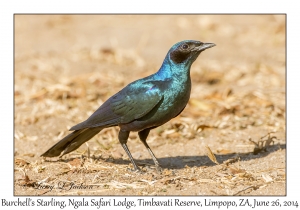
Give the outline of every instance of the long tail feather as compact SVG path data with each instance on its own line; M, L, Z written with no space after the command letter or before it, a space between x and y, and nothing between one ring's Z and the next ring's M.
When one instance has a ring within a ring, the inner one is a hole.
M40 156L49 157L53 157L61 155L61 156L71 152L75 150L81 146L84 143L89 140L103 129L101 128L84 128L86 129L77 130L68 135L54 145L44 153Z

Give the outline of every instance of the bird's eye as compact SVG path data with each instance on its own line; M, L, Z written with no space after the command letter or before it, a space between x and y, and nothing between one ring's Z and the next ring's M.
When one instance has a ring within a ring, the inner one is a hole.
M190 47L186 44L183 44L182 47L182 49L186 50L187 49Z

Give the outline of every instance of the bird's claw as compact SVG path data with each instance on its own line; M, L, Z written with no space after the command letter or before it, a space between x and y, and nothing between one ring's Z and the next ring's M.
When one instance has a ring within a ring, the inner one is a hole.
M160 165L156 165L156 168L157 172L161 174L163 170Z
M144 173L143 172L140 168L136 168L132 169L131 168L127 168L128 171L140 174Z

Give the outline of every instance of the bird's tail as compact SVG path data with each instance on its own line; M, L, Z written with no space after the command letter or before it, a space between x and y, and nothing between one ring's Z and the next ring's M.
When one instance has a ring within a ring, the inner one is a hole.
M65 137L54 145L44 153L40 156L49 157L62 156L75 150L81 146L84 143L89 140L103 129L98 127L96 128L87 128L79 130L74 131L70 134Z

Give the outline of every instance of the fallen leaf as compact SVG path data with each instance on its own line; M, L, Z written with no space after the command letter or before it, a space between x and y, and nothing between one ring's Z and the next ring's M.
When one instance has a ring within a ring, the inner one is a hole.
M207 151L207 155L211 161L217 164L219 164L215 156L212 152L210 148L206 145Z
M20 158L16 158L15 160L15 164L20 166L24 166L29 164L31 163L25 160Z
M71 166L76 167L80 167L82 164L80 159L77 158L73 159L74 160L68 162Z
M211 109L212 108L208 103L201 101L200 101L196 99L191 99L190 98L189 103L191 106L196 108L200 110L207 111Z
M229 167L229 169L232 175L233 174L237 174L243 173L247 172L243 169L233 167Z
M262 174L262 177L266 183L272 182L274 180L267 174Z
M231 154L234 153L230 150L226 149L220 149L222 150L217 150L218 154Z
M34 157L36 155L32 153L27 153L22 155L25 156Z

